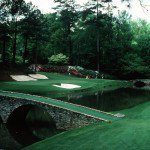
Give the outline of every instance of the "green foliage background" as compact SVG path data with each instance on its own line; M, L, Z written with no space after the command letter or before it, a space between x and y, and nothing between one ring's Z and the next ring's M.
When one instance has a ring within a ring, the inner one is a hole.
M145 78L149 78L150 72L150 24L143 20L133 21L126 11L120 13L118 17L114 17L111 11L106 12L100 11L96 12L98 7L99 11L108 1L101 2L98 6L94 0L82 7L76 4L74 0L70 1L55 1L57 5L55 9L56 13L43 14L35 7L31 3L27 3L24 1L1 0L0 5L0 48L1 60L3 64L32 64L32 63L39 64L46 64L50 61L48 59L53 55L57 55L61 53L65 55L69 58L69 65L80 66L88 69L97 70L98 60L99 59L100 70L116 76L120 78ZM60 58L57 59L58 65L64 65L65 61L59 61ZM99 42L99 52L97 52L97 39Z

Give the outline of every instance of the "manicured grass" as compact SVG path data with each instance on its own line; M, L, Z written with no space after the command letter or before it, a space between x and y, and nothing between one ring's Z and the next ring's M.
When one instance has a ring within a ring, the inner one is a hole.
M128 86L131 83L123 81L107 80L89 79L85 79L72 77L59 74L47 73L40 73L45 75L50 79L46 80L31 81L21 82L0 82L0 90L11 91L23 93L33 94L38 95L45 96L53 98L56 98L64 96L67 94L72 93L77 93L75 92L82 93L89 93L98 91L103 90L111 90L117 88ZM59 84L61 83L67 83L79 85L81 86L81 88L75 89L64 89L52 86L54 84Z
M142 104L130 109L127 109L120 112L126 114L126 119L116 121L110 124L107 123L95 124L89 126L74 130L62 133L50 138L34 144L28 147L24 148L24 150L44 150L42 149L49 150L138 150L149 150L150 148L150 127L149 129L150 121L150 102L149 102Z
M149 126L150 120L149 122L150 104L148 103L146 104L140 105L133 108L122 111L127 117L126 119L122 119L111 123L105 123L95 124L85 127L70 131L59 134L53 137L32 145L24 149L27 150L44 150L42 149L49 150L95 150L106 149L110 150L123 149L145 149L150 148L149 145L150 134ZM41 73L45 75L50 79L46 80L42 80L25 82L0 82L0 90L14 91L23 93L36 94L51 97L58 98L63 96L69 93L84 93L95 92L101 90L110 90L118 88L125 87L131 85L131 83L123 81L108 80L88 79L84 79L71 77L58 74ZM78 89L72 89L67 90L65 89L61 89L57 87L53 87L52 84L58 84L61 83L69 83L79 85L82 87ZM40 101L45 101L45 98L40 98L39 97ZM74 108L75 110L80 109L80 107ZM67 105L68 108L72 108L72 106ZM144 116L148 116L145 120Z

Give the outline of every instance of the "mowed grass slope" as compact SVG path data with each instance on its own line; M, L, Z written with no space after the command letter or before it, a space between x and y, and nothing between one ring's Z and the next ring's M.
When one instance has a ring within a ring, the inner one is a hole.
M94 92L100 90L109 90L121 87L129 86L130 84L129 82L121 81L109 80L91 79L85 79L68 76L63 75L59 74L47 73L40 73L45 75L50 79L46 80L31 81L17 82L0 82L0 90L11 91L23 93L35 94L43 96L47 96L52 98L56 98L61 97L69 93L74 93L78 92L79 93L83 93ZM59 88L52 85L55 84L61 84L59 83L64 83L80 85L81 87L82 88L72 89L67 89Z
M28 147L24 148L24 150L78 150L138 150L149 150L150 148L150 126L149 128L150 122L150 102L147 102L147 103L139 105L133 108L121 111L122 114L123 112L126 116L126 119L119 120L112 123L111 124L107 123L94 124L89 126L74 130L62 133L53 137L34 144Z

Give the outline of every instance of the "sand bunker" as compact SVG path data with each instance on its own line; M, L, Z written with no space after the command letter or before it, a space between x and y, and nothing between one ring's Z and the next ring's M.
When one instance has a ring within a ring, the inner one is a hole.
M10 75L10 77L16 81L36 81L38 79L48 79L45 75L37 74L29 74L29 76L25 75Z
M25 75L10 75L12 79L14 79L16 81L35 81L38 80Z
M121 118L125 117L125 115L123 114L118 113L113 116L115 116Z
M62 83L59 85L54 84L53 86L61 88L68 89L80 88L82 86L71 84L64 84Z
M48 79L45 75L39 74L29 74L30 77L37 79Z

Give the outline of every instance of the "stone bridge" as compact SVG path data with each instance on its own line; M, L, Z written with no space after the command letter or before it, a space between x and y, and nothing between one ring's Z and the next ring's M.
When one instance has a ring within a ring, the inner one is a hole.
M61 108L51 105L43 103L33 101L25 99L15 98L4 96L0 96L0 113L3 123L7 123L9 122L13 123L18 122L24 122L25 119L30 109L31 109L36 106L41 108L45 111L48 112L53 119L56 125L56 128L59 129L67 130L73 128L79 127L90 124L90 123L94 123L98 122L103 121L103 120L89 116L85 115L75 112L65 109Z
M67 130L84 126L94 123L103 122L111 122L119 119L121 118L113 114L104 112L78 105L73 104L66 102L61 101L54 99L27 94L12 92L0 91L0 123L2 122L6 124L8 130L5 128L8 133L9 134L18 142L23 144L24 145L29 145L37 141L39 141L39 137L32 132L36 127L35 128L36 122L33 127L35 127L33 130L29 127L26 121L26 118L30 111L31 111L35 108L37 108L41 110L45 113L53 120L53 125L55 126L49 126L47 127L51 129L54 127L54 129L59 130L59 132L62 130Z
M133 85L138 88L145 87L148 89L150 88L150 80L148 79L136 79L138 80L133 80Z
M112 114L96 110L81 106L57 100L44 97L30 95L28 94L14 93L12 92L0 91L0 118L3 122L7 124L8 123L15 124L15 122L24 122L25 119L28 113L32 108L36 106L39 107L45 111L51 116L55 123L57 129L69 130L70 129L79 127L87 125L94 123L105 121L108 122L116 120L120 119L119 118Z

